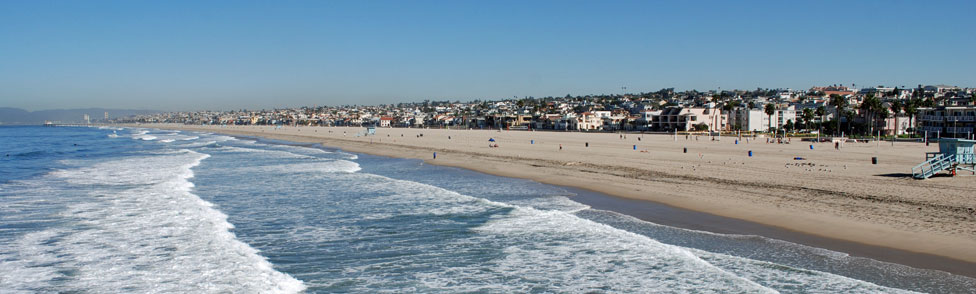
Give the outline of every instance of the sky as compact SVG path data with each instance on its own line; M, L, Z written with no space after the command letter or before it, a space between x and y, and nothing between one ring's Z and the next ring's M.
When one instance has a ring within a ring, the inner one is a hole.
M352 104L369 105L415 101L495 99L652 91L672 87L682 90L780 88L807 89L812 86L836 84L903 86L942 84L976 87L976 1L412 1L80 1L0 0L0 107L16 107L31 110L94 107L161 110L166 111L251 109Z

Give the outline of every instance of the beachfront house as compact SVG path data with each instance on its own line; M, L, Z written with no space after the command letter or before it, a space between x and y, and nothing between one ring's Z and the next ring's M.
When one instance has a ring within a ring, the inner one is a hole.
M976 127L976 106L938 106L940 107L922 108L918 109L917 119L918 131L927 133L928 137L972 138Z
M736 126L739 130L746 131L760 132L768 130L768 122L765 113L760 109L740 108L733 111L729 118L732 125Z
M636 129L641 131L652 130L653 128L653 121L655 117L660 116L662 112L660 109L655 111L644 111L639 113L639 117L637 119L637 125Z
M888 135L901 135L908 134L908 131L911 127L910 122L910 118L907 116L897 116L895 117L890 117L885 119L885 125L884 132Z
M772 122L772 127L779 128L791 121L795 124L797 111L794 106L790 105L784 109L777 109L771 117L765 113L764 109L755 109L743 108L733 111L729 118L729 123L744 131L765 132L769 130L771 120Z
M391 117L384 116L379 119L379 126L382 127L391 127L391 123L393 122L393 118Z
M577 122L576 124L578 130L602 130L603 126L603 117L601 117L601 114L605 113L608 118L610 111L598 111L596 112L584 112L576 117Z
M781 128L789 122L796 123L796 116L797 112L794 106L790 105L785 108L781 109L777 109L773 116L774 120L774 127Z
M704 124L708 130L722 130L726 129L727 121L727 117L723 115L720 108L696 108L674 107L668 107L661 111L661 113L652 119L652 128L661 131L687 131L694 130L696 125Z
M556 130L578 130L577 122L578 122L577 118L575 113L567 113L561 117L554 125Z

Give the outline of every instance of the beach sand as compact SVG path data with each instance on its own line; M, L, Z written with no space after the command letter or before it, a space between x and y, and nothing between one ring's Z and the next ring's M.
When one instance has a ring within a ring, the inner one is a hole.
M896 252L909 252L943 257L960 262L947 267L939 264L951 262L915 260L908 265L939 269L970 276L976 274L976 215L976 177L967 173L954 177L936 177L926 180L911 179L911 168L925 160L925 152L937 152L937 144L909 143L846 143L837 151L831 143L812 143L793 139L791 144L767 144L764 138L735 141L735 136L713 141L708 137L637 134L569 132L379 128L373 136L359 136L366 128L340 127L203 126L167 124L143 124L138 127L203 131L302 142L313 142L354 152L404 158L418 158L432 164L459 167L496 175L530 179L544 183L574 187L630 199L650 201L675 207L770 226L819 238L892 249ZM878 253L868 257L899 262L891 253ZM499 147L489 147L489 138L493 138ZM878 157L878 164L872 164L872 157Z

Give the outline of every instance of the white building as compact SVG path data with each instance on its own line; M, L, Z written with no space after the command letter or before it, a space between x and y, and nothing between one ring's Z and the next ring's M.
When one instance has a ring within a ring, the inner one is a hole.
M772 119L772 127L780 128L791 120L795 125L797 111L792 105L785 109L777 109L771 117L765 113L764 109L748 109L744 108L734 111L729 119L729 123L737 126L744 131L752 131L765 132L769 130L770 124L770 119Z
M721 113L721 109L717 108L693 108L671 107L661 111L659 115L653 117L651 127L656 130L673 131L685 131L694 130L695 125L705 124L710 131L722 130L726 129L727 117Z
M778 128L782 128L787 122L792 122L794 125L796 122L796 116L797 112L795 108L791 105L785 109L777 109L773 116L773 125Z
M764 131L768 130L768 123L766 115L763 111L756 109L741 108L734 111L730 117L730 124L734 126L738 126L740 130L747 131Z

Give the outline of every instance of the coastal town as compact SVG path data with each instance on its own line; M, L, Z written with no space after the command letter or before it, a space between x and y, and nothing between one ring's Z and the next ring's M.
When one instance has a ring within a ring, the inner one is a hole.
M631 94L593 95L536 98L528 97L497 100L451 101L430 101L379 105L313 106L267 110L246 110L178 112L131 116L107 121L114 123L174 123L200 125L354 126L365 126L403 128L455 128L529 130L677 132L691 131L816 133L829 134L972 138L976 120L976 89L944 85L919 85L913 88L880 86L856 88L852 85L813 86L807 90L779 89L687 91L676 92L674 88Z

